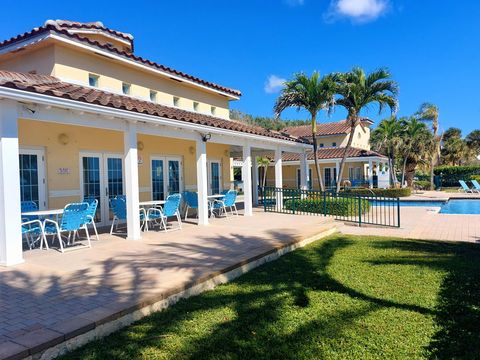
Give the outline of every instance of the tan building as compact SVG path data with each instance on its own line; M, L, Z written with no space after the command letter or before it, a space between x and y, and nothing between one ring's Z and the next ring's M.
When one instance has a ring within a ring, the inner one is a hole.
M244 205L245 216L250 216L257 197L251 178L257 179L256 155L275 154L277 171L276 186L282 186L282 153L296 153L305 160L311 145L305 140L255 127L229 119L229 102L240 98L240 91L219 85L137 56L134 52L133 35L107 28L101 23L83 23L48 20L44 25L0 43L0 264L11 265L22 262L21 209L23 201L32 201L41 209L59 209L70 203L93 197L99 201L96 220L99 225L108 225L113 217L108 201L117 195L125 195L127 204L127 239L141 239L138 210L140 201L163 199L169 194L190 190L198 192L198 222L202 225L208 224L208 196L232 187L232 156L241 156L245 196ZM307 182L305 167L302 184Z
M389 176L388 161L386 157L376 152L370 150L370 126L374 123L368 119L363 119L360 125L356 127L351 147L348 151L344 171L341 177L342 182L348 180L355 187L381 187L385 188L389 186ZM335 186L340 164L350 135L351 129L345 120L337 122L323 123L317 123L318 158L324 183L328 189ZM282 158L283 162L283 187L296 188L300 186L300 174L301 160L299 154L284 153ZM312 142L311 125L305 125L285 128L282 133ZM309 167L308 182L310 188L318 189L318 179L315 169L313 151L308 156L307 162ZM267 170L267 184L272 187L275 182L275 173Z

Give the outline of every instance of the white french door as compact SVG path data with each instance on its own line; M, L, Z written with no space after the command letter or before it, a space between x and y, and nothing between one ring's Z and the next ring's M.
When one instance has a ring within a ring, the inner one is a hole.
M110 207L110 200L116 196L124 194L124 182L123 159L122 155L118 154L81 152L80 157L80 179L82 199L89 198L93 198L97 199L99 203L96 215L96 222L100 225L108 225L113 216Z
M21 201L32 201L36 203L39 209L43 209L47 208L46 191L45 162L44 149L21 149L19 151L20 188L21 197Z
M336 167L333 168L324 168L324 181L325 187L329 188L335 186L337 177Z
M221 193L222 189L222 178L221 176L222 172L221 165L221 161L215 160L209 160L208 163L208 194L210 195L217 194Z
M152 200L164 200L169 194L180 193L183 188L183 165L181 157L163 156L152 156L150 160L151 168L151 184Z

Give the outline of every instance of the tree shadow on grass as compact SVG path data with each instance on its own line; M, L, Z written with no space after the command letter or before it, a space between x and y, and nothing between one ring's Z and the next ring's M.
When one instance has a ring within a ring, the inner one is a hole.
M427 349L433 359L480 359L480 250L477 245L465 243L454 243L419 241L392 241L379 241L375 246L387 249L403 250L424 253L423 256L413 257L409 256L386 260L379 260L371 263L377 265L388 264L394 264L424 266L441 270L446 272L438 296L438 303L435 309L435 319L438 326L438 330L433 337Z
M336 339L341 341L347 329L353 326L355 320L363 317L376 310L387 308L417 312L421 314L437 316L437 321L443 327L436 335L430 349L435 357L445 357L442 350L455 355L463 348L459 345L457 353L446 341L453 327L446 320L452 313L452 304L458 305L459 299L452 297L449 280L444 284L448 290L442 288L442 300L437 313L425 307L374 297L346 285L331 276L328 270L336 253L350 247L354 242L347 237L338 236L306 249L298 250L285 256L280 260L267 264L240 278L234 283L181 302L163 312L155 314L122 331L66 356L72 358L125 358L171 357L196 359L209 358L283 358L287 359L327 357L318 345L324 339ZM313 315L306 319L304 311L309 311L311 306L311 293L328 292L358 301L356 306ZM376 247L416 251L419 247L422 251L432 254L454 252L456 248L424 242L415 243L380 240L373 243ZM442 257L443 261L433 265L455 273L460 270ZM290 309L290 316L298 316L302 319L284 320L286 309ZM408 259L389 257L387 261L400 263ZM466 329L461 321L453 325ZM408 262L417 261L414 255ZM180 334L172 344L170 340ZM204 321L210 317L213 321Z

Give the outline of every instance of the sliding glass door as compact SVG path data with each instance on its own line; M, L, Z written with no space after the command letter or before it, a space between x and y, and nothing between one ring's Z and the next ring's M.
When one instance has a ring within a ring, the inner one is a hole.
M151 158L151 184L152 200L164 200L169 194L180 193L183 188L182 162L180 157L172 157L156 156Z

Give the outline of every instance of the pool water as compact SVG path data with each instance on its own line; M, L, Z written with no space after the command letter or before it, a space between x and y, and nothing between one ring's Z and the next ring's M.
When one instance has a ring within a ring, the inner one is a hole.
M459 200L454 199L446 202L442 201L401 201L399 205L404 206L427 207L440 207L440 213L447 214L480 214L480 200L473 199L471 200L457 199Z

